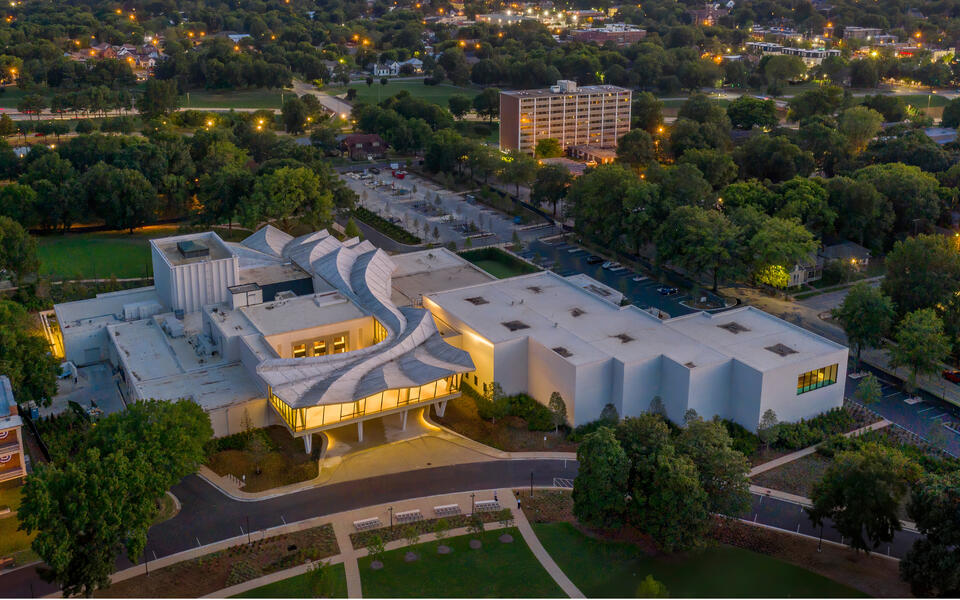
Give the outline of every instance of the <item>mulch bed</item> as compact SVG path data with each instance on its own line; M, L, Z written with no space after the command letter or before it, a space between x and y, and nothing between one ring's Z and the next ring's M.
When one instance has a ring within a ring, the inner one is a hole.
M328 524L318 527L272 537L216 552L194 559L184 561L119 582L108 588L98 591L94 596L115 598L130 597L199 597L271 573L338 554L339 550L332 526Z
M365 548L374 536L379 535L385 544L405 537L406 530L411 527L420 535L434 532L434 527L439 518L435 518L403 524L395 524L392 529L388 526L380 528L351 533L350 538L355 550ZM450 530L469 526L470 516L462 514L444 518ZM492 512L480 512L476 513L484 523L499 522L499 516L498 511Z
M510 452L529 451L545 451L576 452L578 444L568 440L563 429L558 434L551 431L528 431L526 420L513 416L497 419L495 424L480 418L473 398L466 394L449 402L444 417L431 417L438 423L462 435L491 447Z
M211 455L207 460L207 466L220 476L229 474L246 481L243 491L250 492L259 492L312 479L318 476L318 464L304 449L303 441L299 438L292 438L283 426L270 426L263 429L274 449L265 456L261 464L261 472L257 474L253 456L245 450L222 450Z

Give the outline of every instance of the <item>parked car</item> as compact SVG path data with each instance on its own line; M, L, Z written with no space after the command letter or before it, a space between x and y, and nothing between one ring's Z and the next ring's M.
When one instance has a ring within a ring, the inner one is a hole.
M618 271L623 269L622 265L617 262L610 261L603 264L602 268L612 271Z
M657 288L659 294L667 296L675 295L679 292L678 288L669 286L661 286Z
M380 169L376 167L371 167L369 170L370 172L374 174L378 174L380 173Z
M594 255L590 255L586 260L587 264L594 265L594 264L598 264L604 262L602 257L601 257Z
M960 370L944 370L942 373L943 378L955 384L960 384Z

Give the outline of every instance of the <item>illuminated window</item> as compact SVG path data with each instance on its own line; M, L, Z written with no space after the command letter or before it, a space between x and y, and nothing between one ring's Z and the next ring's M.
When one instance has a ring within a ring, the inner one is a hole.
M326 342L322 340L318 340L313 342L313 356L322 356L327 354L327 347Z
M837 379L838 365L834 364L829 366L804 373L798 376L797 387L797 393L798 395L824 387L835 384Z
M301 358L306 356L306 344L297 344L293 346L293 358Z
M345 336L341 335L334 339L333 348L333 354L347 352L347 344Z

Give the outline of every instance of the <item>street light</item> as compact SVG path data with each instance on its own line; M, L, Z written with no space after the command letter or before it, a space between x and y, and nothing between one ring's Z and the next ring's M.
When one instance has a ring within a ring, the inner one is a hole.
M475 493L471 493L471 515L472 517L475 511Z
M393 508L392 506L387 510L389 510L390 518L390 524L391 532L393 529Z

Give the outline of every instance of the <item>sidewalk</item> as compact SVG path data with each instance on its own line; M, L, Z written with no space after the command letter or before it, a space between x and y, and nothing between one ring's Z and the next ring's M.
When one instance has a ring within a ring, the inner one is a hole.
M813 454L816 450L819 444L814 445L756 466L749 472L748 477L752 477L759 474L773 469L806 456ZM866 432L884 428L892 424L889 420L883 419L874 423L843 434L846 437L854 437Z

